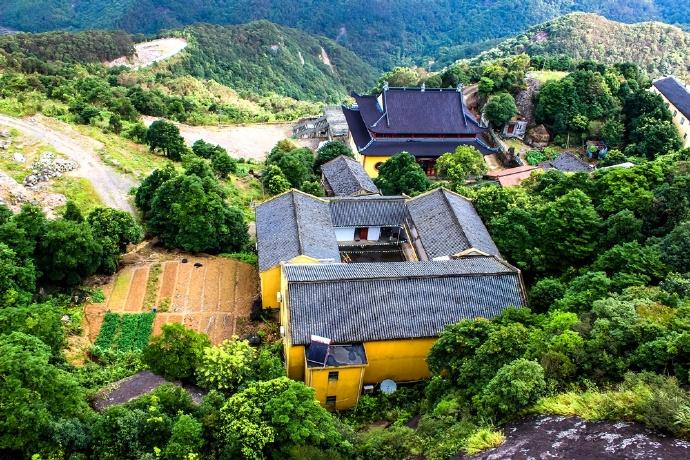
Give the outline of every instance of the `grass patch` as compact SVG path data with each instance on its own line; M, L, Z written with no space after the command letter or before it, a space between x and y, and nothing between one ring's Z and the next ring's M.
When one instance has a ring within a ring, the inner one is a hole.
M95 208L104 206L103 203L92 184L88 179L79 177L67 176L63 176L53 180L51 184L51 188L53 192L63 194L69 200L73 201L82 212L86 214Z
M220 254L220 256L226 258L242 262L253 265L258 265L258 257L256 254L252 253L240 252L242 253L228 253Z
M549 81L557 81L562 79L569 74L568 72L562 71L534 71L529 74L542 83L545 83Z
M161 264L162 263L158 262L151 265L149 269L149 276L147 282L146 291L144 299L144 306L146 309L150 309L155 306L156 301L158 292L159 281L162 270Z
M505 441L505 437L502 432L496 431L489 428L481 428L465 439L463 448L466 454L472 456L486 450L498 447Z
M93 126L77 125L73 125L79 132L100 142L105 146L101 149L97 150L97 153L105 164L109 165L120 172L134 177L140 180L144 178L155 169L163 167L168 160L162 156L151 153L147 147L133 142L113 133L105 133L101 128Z

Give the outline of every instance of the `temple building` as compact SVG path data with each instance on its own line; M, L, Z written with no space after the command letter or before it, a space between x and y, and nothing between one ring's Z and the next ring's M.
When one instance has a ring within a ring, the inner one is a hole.
M672 114L674 123L680 133L685 148L690 147L690 85L687 86L676 77L671 76L655 80L651 89L654 93L659 94L663 98Z
M293 190L272 198L256 207L257 246L263 308L279 310L280 326L287 375L314 388L316 400L331 410L343 410L355 406L361 395L392 384L415 382L430 377L425 357L445 327L465 319L494 318L507 308L524 306L526 297L521 272L504 260L470 200L442 187L415 197L370 195L317 197Z
M470 145L476 147L483 155L497 152L483 141L481 136L489 129L482 125L466 107L461 86L456 89L399 88L391 88L386 84L379 96L352 94L356 102L351 106L342 106L355 145L362 158L364 168L371 177L376 177L381 164L391 156L404 151L413 154L428 176L436 176L435 162L437 158L445 153L454 151L460 145Z

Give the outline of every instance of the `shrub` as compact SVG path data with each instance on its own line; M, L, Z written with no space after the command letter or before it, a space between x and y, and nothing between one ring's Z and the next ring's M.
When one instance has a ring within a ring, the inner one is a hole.
M204 348L210 346L210 341L206 335L187 329L182 324L173 323L164 325L161 334L154 337L144 350L142 360L150 367L152 371L170 380L180 380L191 381L198 365Z
M359 452L362 458L373 460L404 460L414 454L414 446L419 443L415 438L413 430L407 427L394 427L388 429L374 428L360 435L360 443L358 447Z
M537 401L545 389L544 370L538 363L521 358L504 365L490 381L481 394L475 397L475 404L480 412L503 418L517 413Z

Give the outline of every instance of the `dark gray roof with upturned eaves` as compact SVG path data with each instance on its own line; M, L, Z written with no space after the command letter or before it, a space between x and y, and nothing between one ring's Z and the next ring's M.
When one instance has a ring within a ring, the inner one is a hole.
M380 192L361 164L354 159L344 155L341 155L321 166L321 170L324 178L334 195L339 196L345 196L375 194Z
M422 246L430 259L457 254L470 248L474 248L491 255L501 256L489 233L473 205L468 199L443 188L439 188L409 200L407 204L411 219L419 235Z
M285 266L284 270L289 283L287 296L290 318L290 334L293 345L304 345L309 343L312 334L331 339L335 343L346 343L415 338L435 337L448 325L466 319L481 317L492 318L511 306L523 306L525 297L518 270L492 257L475 256L453 261L405 263L333 264Z
M256 211L256 219L257 245L259 260L259 269L263 271L300 255L305 255L319 259L332 259L336 261L340 260L339 250L331 219L330 211L328 202L304 193L295 190L285 193L257 206Z
M400 196L388 196L370 195L372 196L352 197L334 197L329 199L333 226L338 227L389 226L398 226L402 225L407 214L406 197Z

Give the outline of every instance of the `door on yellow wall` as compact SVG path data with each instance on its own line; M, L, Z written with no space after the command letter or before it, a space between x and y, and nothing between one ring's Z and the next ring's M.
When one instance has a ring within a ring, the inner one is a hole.
M339 371L329 371L328 375L327 396L337 396L337 387L339 376Z

